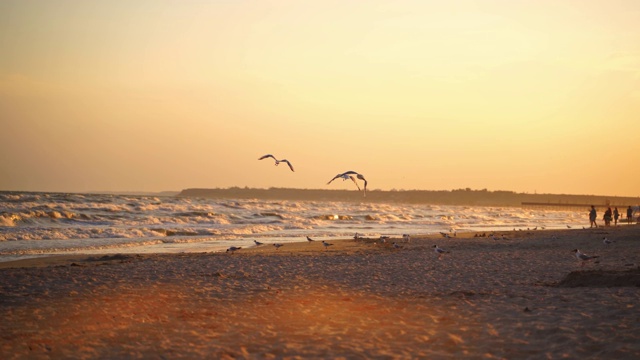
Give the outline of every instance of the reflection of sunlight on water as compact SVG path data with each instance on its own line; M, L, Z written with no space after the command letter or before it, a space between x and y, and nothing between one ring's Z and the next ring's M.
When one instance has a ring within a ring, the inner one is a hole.
M414 235L434 234L452 229L459 232L525 230L529 228L566 229L567 225L577 227L584 224L586 213L579 211L554 211L516 207L454 206L445 205L326 202L198 199L166 197L161 198L112 195L69 194L14 194L0 191L0 203L4 199L5 210L0 218L0 245L0 261L8 261L5 256L71 253L104 253L133 252L146 253L224 251L228 246L246 247L252 245L255 238L263 242L288 242L309 235L325 239L339 239L350 238L357 232L366 237L407 233Z

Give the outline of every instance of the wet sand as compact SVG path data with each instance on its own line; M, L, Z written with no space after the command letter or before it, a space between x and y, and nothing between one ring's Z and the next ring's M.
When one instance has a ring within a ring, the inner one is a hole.
M413 237L408 244L399 238L382 243L379 239L341 240L326 249L319 242L287 244L278 250L269 245L242 249L234 253L218 253L134 255L130 254L58 256L0 263L0 359L76 358L462 358L640 358L640 225L604 229L502 232L496 237L474 237L475 232L450 238L438 236ZM581 265L570 250L577 248L598 258ZM440 258L432 251L434 243L449 251ZM611 246L602 243L603 236L615 241ZM404 247L397 249L390 245L394 240Z

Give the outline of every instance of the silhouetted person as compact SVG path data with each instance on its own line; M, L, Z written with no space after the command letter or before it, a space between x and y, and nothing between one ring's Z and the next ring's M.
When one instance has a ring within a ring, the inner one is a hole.
M592 204L589 214L590 226L591 228L596 227L596 228L598 227L596 221L597 215L595 207Z
M617 208L618 207L614 207L613 213L614 219L614 226L617 226L617 223L620 216L619 212Z
M608 207L604 214L603 218L606 227L610 226L610 223L612 219L612 211L610 207Z
M627 220L630 225L632 222L633 210L631 206L629 206L627 210Z

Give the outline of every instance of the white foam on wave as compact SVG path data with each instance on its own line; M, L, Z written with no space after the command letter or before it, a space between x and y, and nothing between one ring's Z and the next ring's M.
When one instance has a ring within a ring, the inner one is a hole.
M6 243L48 243L47 248L61 247L60 242L69 242L66 246L73 249L91 249L97 246L117 248L118 244L197 243L204 241L244 241L256 238L280 238L287 239L308 235L319 237L351 237L355 232L375 234L424 234L455 229L470 231L503 230L541 226L549 228L564 228L584 222L585 214L580 212L540 210L504 207L425 205L288 201L231 200L79 194L20 194L0 192L0 254L7 249Z

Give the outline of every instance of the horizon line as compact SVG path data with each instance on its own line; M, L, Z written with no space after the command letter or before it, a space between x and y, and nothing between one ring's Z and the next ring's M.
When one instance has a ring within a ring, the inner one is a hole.
M230 190L234 189L245 190L282 190L305 191L325 191L329 192L338 191L350 191L352 190L340 189L306 188L272 187L266 188L242 186L230 186L228 187L189 187L178 190L147 191L143 190L101 190L79 191L57 191L35 190L8 190L2 189L1 192L38 193L53 193L86 194L122 194L126 195L145 194L159 194L174 193L178 194L186 190ZM516 195L550 195L573 196L588 196L603 197L626 198L635 198L640 199L640 195L635 196L625 195L572 194L569 193L519 192L511 190L490 190L486 188L480 189L474 189L467 187L468 188L444 189L392 189L388 190L378 189L368 189L368 192L449 192L461 191L465 192L510 193Z

